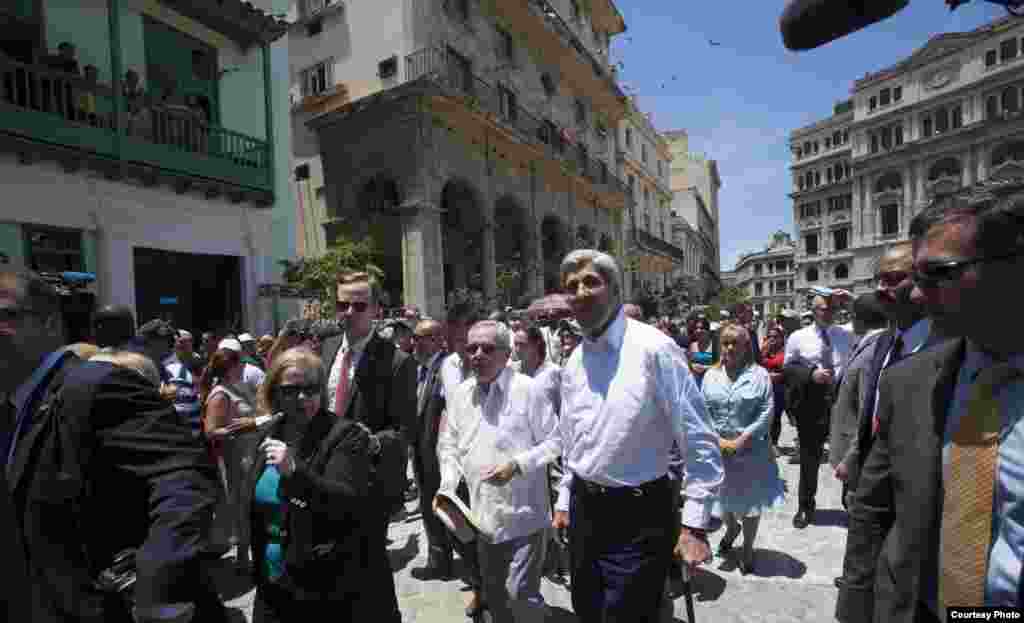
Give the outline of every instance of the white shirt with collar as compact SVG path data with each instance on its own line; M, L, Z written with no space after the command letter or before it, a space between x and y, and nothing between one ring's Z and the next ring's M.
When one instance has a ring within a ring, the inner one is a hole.
M840 326L831 325L823 329L815 323L796 331L786 340L784 361L786 365L793 363L802 363L810 367L815 367L832 365L836 379L842 375L843 368L847 365L854 341L854 335ZM826 331L832 346L832 362L823 362L825 346L821 331Z
M472 373L468 367L463 367L461 356L457 353L450 353L445 358L441 365L441 369L440 373L441 377L443 394L446 398L454 395L457 387L470 377Z
M654 327L627 318L621 310L600 338L585 338L567 360L561 374L561 412L556 440L566 468L555 509L568 512L571 481L575 476L605 486L637 486L667 475L673 443L684 449L685 473L682 485L686 499L681 523L692 528L705 528L711 523L711 508L725 476L717 436L710 424L702 395L690 373L685 354L672 339ZM549 457L539 453L533 457L543 464ZM527 472L534 464L522 465Z
M332 364L328 379L327 390L327 410L333 413L337 413L336 408L337 389L341 379L341 365L346 352L352 351L348 373L349 388L366 347L374 332L370 331L367 335L357 341L350 347L348 334L345 334Z
M555 431L557 419L541 387L532 379L505 367L491 385L485 397L475 377L468 379L455 390L447 405L446 425L441 430L438 447L441 470L440 490L453 494L461 478L465 479L469 491L471 508L477 526L494 544L530 535L548 527L551 521L547 477L545 470L527 470L528 458ZM485 483L481 478L488 470L511 460L517 460L523 471L502 486Z
M549 360L545 360L541 364L532 374L528 374L540 385L550 401L552 402L556 415L560 413L560 394L561 374L562 368Z

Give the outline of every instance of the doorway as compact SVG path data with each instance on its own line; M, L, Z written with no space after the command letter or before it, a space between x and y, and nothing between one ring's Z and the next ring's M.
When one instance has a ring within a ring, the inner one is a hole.
M134 251L136 313L139 324L158 318L170 321L175 327L200 332L209 330L240 329L244 323L241 290L241 258L234 256L195 254L136 247Z

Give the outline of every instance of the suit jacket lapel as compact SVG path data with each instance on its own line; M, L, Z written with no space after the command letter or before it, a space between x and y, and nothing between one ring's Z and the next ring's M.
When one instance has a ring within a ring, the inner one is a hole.
M932 410L933 426L941 447L944 442L945 428L948 410L953 398L960 368L964 359L966 347L966 341L961 338L950 349L949 356L936 358L936 377L935 384L932 394ZM941 450L939 456L941 461Z
M344 415L348 413L354 399L360 390L361 383L370 372L370 368L376 361L375 351L378 345L378 339L375 334L367 343L363 351L353 376L347 393L344 408L337 413ZM351 419L359 419L354 417Z

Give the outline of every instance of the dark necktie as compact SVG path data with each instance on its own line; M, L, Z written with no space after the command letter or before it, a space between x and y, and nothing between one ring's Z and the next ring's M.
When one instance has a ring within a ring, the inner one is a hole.
M900 361L903 357L903 340L902 335L897 334L890 351L888 361L883 368L883 370ZM872 422L872 436L877 435L879 427L879 421L877 407L876 407Z
M822 356L822 367L830 370L834 369L834 364L833 347L828 332L828 327L820 329L819 334L823 343Z

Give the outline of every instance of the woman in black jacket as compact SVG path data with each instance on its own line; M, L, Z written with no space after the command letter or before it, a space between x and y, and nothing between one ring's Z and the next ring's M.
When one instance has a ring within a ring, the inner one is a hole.
M371 438L368 432L353 422L329 415L322 400L321 360L307 349L298 346L283 353L274 362L261 389L261 404L266 413L284 414L271 425L251 457L252 465L243 495L251 524L254 581L257 587L253 616L255 623L317 620L325 611L338 621L362 620L367 614L359 599L367 566L367 503Z

